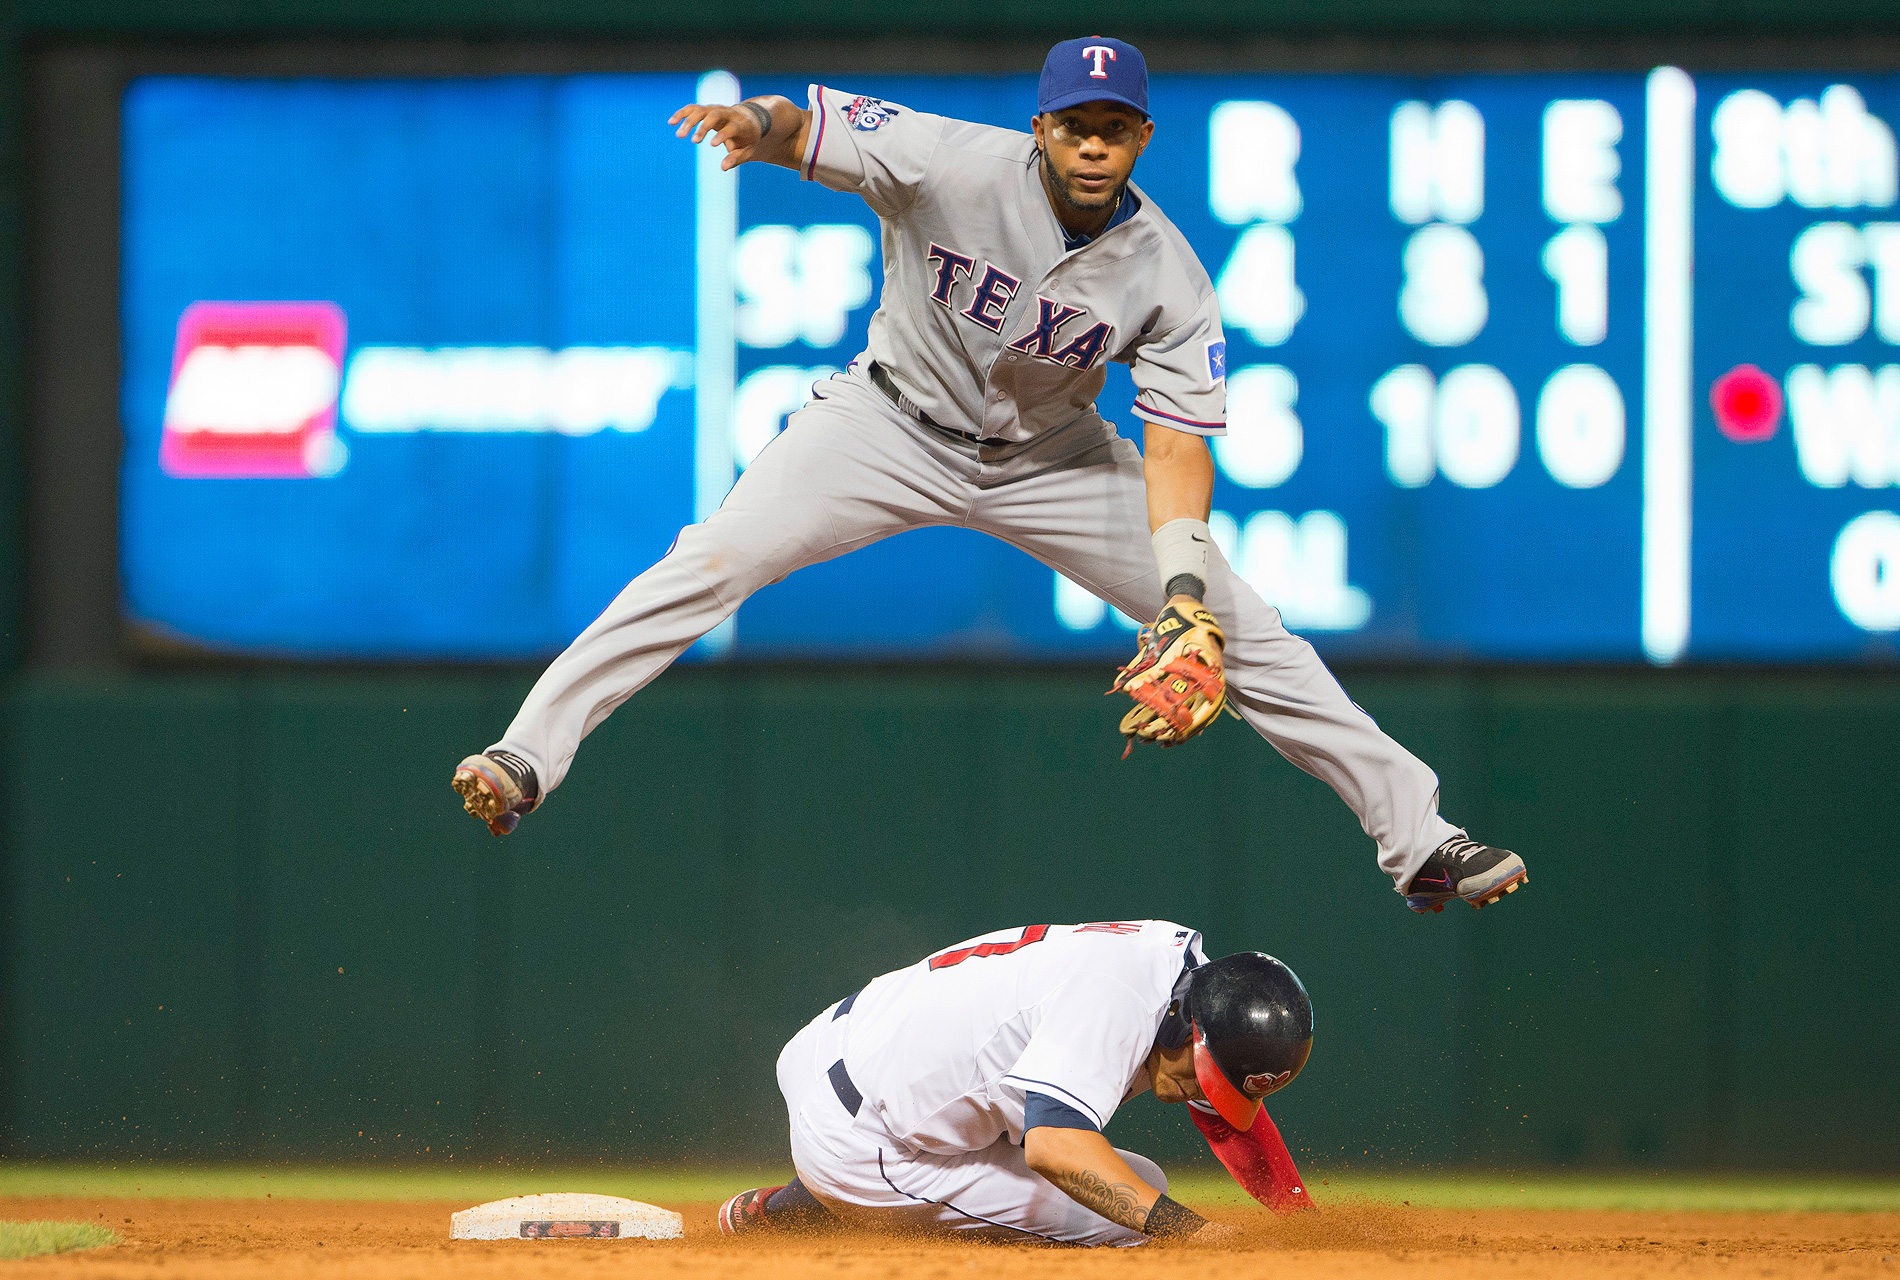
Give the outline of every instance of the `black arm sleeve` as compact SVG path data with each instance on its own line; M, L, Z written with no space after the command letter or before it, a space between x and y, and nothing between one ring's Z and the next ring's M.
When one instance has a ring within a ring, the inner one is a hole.
M1194 1234L1207 1224L1208 1220L1162 1193L1151 1209L1143 1227L1143 1232L1153 1238L1163 1240L1180 1239Z

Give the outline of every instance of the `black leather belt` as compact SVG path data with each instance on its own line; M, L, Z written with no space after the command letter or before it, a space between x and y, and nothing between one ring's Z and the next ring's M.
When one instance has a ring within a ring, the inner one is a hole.
M861 1109L864 1098L849 1076L842 1057L828 1069L828 1078L839 1100L848 1112L855 1117ZM863 992L861 988L840 1001L831 1018L834 1022L849 1013L857 998Z
M874 385L904 413L925 425L940 430L952 430L937 422L911 402L898 387L887 371L878 363L874 361L869 364L869 376ZM963 431L954 433L958 435L964 435Z

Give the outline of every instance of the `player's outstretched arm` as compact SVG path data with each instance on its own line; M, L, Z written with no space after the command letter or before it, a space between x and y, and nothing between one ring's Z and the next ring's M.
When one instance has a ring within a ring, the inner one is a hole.
M1203 1243L1225 1238L1233 1229L1211 1222L1173 1201L1139 1177L1099 1131L1041 1125L1025 1132L1024 1151L1028 1166L1085 1207L1121 1225L1160 1239L1195 1238Z
M725 171L752 160L798 169L803 161L811 118L811 112L780 96L768 95L732 105L712 104L690 104L677 110L667 123L677 125L676 136L684 138L690 133L692 142L726 146L728 153L720 165Z
M1151 533L1179 518L1206 522L1210 512L1215 468L1206 440L1202 436L1147 422L1144 431L1144 473Z
M1142 632L1136 658L1122 669L1112 690L1127 692L1137 703L1120 724L1130 751L1137 740L1164 746L1177 745L1203 731L1220 713L1226 698L1222 652L1226 640L1214 615L1203 604L1212 547L1208 523L1215 465L1203 437L1149 422L1144 433L1144 468L1148 509L1157 565L1167 603L1153 624Z

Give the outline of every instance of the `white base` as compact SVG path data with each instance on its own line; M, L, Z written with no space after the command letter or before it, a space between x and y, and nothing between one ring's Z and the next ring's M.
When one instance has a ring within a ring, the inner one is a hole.
M682 1215L650 1204L612 1196L577 1193L544 1193L496 1201L451 1214L451 1238L476 1240L593 1238L602 1239L676 1239L684 1236Z

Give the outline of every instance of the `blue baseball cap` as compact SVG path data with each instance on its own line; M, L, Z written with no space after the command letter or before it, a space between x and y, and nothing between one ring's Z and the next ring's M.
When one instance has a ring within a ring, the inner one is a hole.
M1037 108L1039 115L1090 101L1112 101L1122 103L1148 116L1147 73L1144 56L1132 44L1112 38L1095 36L1062 41L1049 51L1039 80Z

